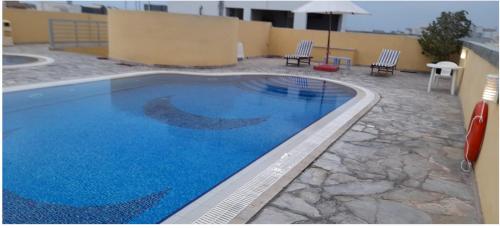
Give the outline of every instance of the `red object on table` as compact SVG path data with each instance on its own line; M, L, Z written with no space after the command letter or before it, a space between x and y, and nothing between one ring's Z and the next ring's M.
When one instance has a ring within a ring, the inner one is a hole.
M313 69L318 71L335 72L339 70L338 66L329 65L325 64L319 64L321 65L317 65L313 67Z

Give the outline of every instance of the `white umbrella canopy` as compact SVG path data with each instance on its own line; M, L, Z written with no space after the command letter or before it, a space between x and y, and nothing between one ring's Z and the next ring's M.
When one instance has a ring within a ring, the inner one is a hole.
M327 44L326 59L325 64L328 64L329 59L330 45L331 20L332 14L346 14L369 15L370 13L357 5L349 1L312 1L305 4L298 8L293 11L295 13L321 13L329 15L328 39Z
M370 14L370 13L357 5L349 1L312 1L307 3L296 9L292 12L299 13L322 13L343 14L355 14L366 15Z

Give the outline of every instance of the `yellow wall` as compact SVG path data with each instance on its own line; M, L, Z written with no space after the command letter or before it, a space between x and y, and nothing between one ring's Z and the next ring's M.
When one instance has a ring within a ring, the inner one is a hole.
M475 174L480 198L483 217L486 223L499 223L499 208L498 204L499 200L499 144L499 138L498 105L494 102L488 102L489 108L486 132L479 158L475 166ZM465 127L467 129L474 106L477 102L481 100L483 90L487 74L491 74L498 75L498 68L492 65L468 48L464 48L467 53L466 59L460 61L460 65L464 67L460 88L459 96L462 103L462 107L464 115Z
M238 40L243 43L244 47L245 57L252 57L267 56L268 52L269 35L271 27L271 23L265 22L258 22L244 21L240 20L238 24L239 28L238 33Z
M236 53L236 45L238 38L238 20L234 18L207 16L198 16L157 12L141 12L110 10L108 14L109 57L111 58L150 64L182 66L218 66L235 64L237 60Z
M241 21L234 18L176 14L157 12L138 12L110 10L108 16L89 14L66 13L11 9L4 9L4 18L12 22L14 42L18 44L23 43L48 43L48 19L72 19L109 21L108 28L108 37L110 41L109 55L113 58L150 64L190 66L213 66L230 65L236 63L236 44L239 40L243 43L246 56L251 57L272 55L281 56L295 52L298 41L308 39L313 41L315 47L312 52L315 61L321 61L325 54L327 32L316 30L299 30L271 27L270 23ZM431 61L421 53L421 49L415 37L404 36L341 32L333 32L331 39L333 48L332 55L347 56L353 58L353 64L360 65L368 65L375 61L383 48L399 49L401 53L398 69L422 71L429 71L425 64ZM93 49L86 52L95 53Z
M84 20L91 20L106 21L107 16L92 14L74 13L52 12L30 10L12 9L3 8L3 18L12 22L12 34L15 44L32 43L48 43L49 38L48 27L48 23L49 19L61 19Z
M401 51L401 55L398 64L398 69L414 70L419 71L429 71L425 65L430 62L430 59L423 55L420 45L418 43L417 38L409 36L372 34L362 33L340 32L333 32L331 38L331 44L334 48L349 49L355 49L354 51L338 50L333 49L333 55L350 56L354 57L353 62L357 65L369 65L377 60L382 49L387 48ZM276 28L272 27L270 35L270 45L269 54L272 55L282 56L288 54L294 53L296 48L297 43L301 40L312 40L314 44L319 50L313 50L314 61L321 61L325 54L325 49L327 41L327 32L316 30L304 30L281 28Z

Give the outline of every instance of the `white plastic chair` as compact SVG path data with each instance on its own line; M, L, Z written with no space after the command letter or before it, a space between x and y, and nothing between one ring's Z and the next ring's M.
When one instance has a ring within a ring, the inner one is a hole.
M439 74L435 73L431 74L431 83L429 83L428 88L428 92L430 92L431 88L431 84L434 84L435 86L439 86L439 80L442 79L450 79L454 80L453 74L454 70L452 70L459 66L456 63L448 61L442 61L435 64L439 66L438 68L442 70ZM454 87L453 89L454 82L452 82L452 85L450 90L451 94L454 94Z

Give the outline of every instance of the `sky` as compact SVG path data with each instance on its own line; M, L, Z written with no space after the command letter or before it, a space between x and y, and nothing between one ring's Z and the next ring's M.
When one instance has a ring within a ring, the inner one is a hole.
M345 17L344 28L351 30L357 30L370 31L375 29L387 31L400 30L405 30L405 28L410 28L426 26L433 20L440 15L441 11L452 11L467 10L470 18L474 24L489 28L494 28L498 29L499 12L498 1L404 1L356 1L354 2L371 13L371 15L358 15ZM117 1L113 2L98 2L120 8L124 7L124 1ZM132 8L136 1L128 2L128 7ZM83 4L88 5L96 2L95 1L84 3ZM81 1L74 1L75 3L82 4ZM149 1L141 1L145 4ZM162 2L168 5L168 1ZM158 1L151 1L151 2L158 3Z
M475 24L490 28L498 28L499 12L497 0L488 2L482 1L473 1L421 2L404 2L400 1L394 2L380 2L382 1L373 2L363 1L365 2L354 2L372 14L365 16L350 16L345 22L344 26L349 29L358 30L366 30L379 29L388 31L395 30L403 30L408 27L412 28L415 27L426 26L433 20L440 15L441 11L454 11L465 10L469 12L468 18Z

